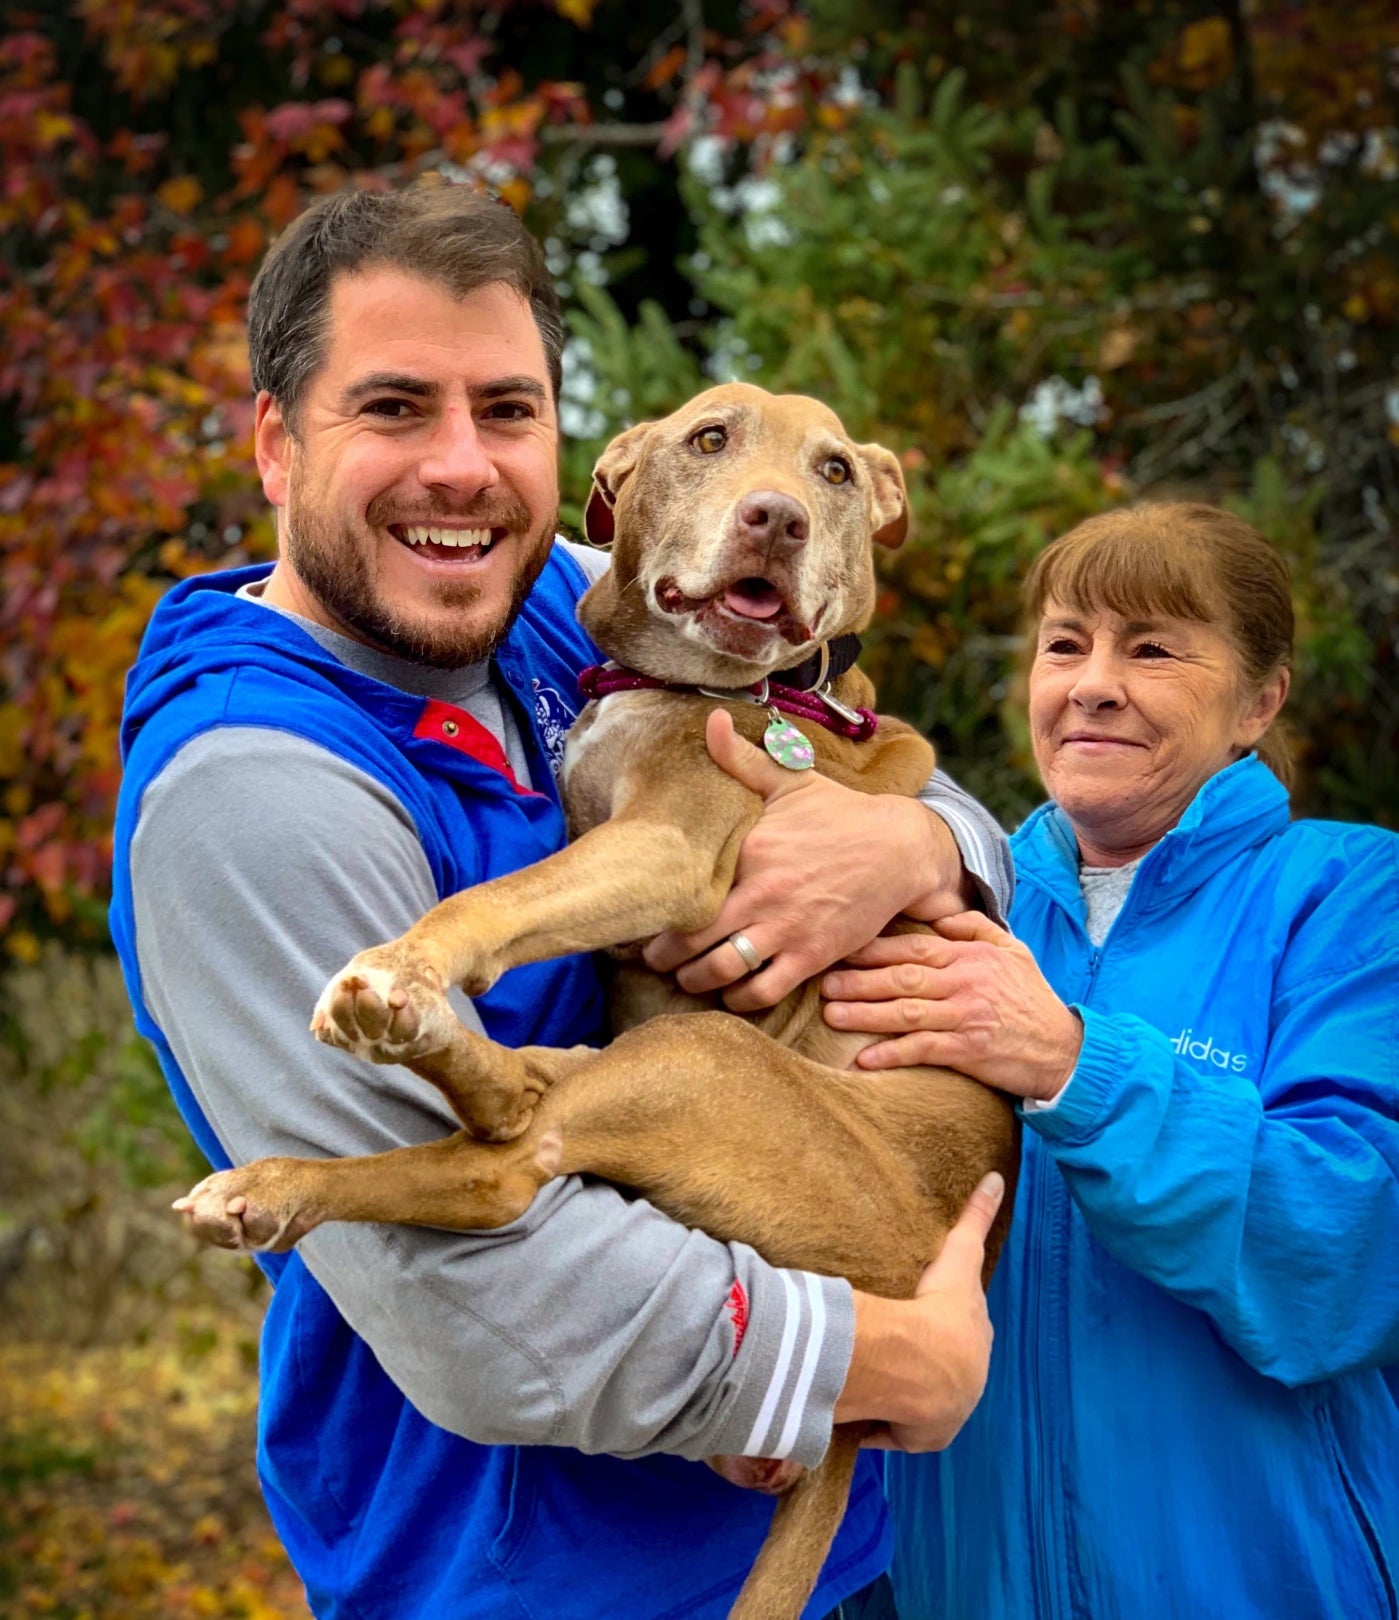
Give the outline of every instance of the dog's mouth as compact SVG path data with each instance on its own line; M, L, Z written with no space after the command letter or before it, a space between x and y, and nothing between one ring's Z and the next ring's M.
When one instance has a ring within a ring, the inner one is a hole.
M746 575L727 583L705 597L692 597L685 593L674 578L666 577L657 582L654 591L657 604L666 615L691 615L721 645L738 640L744 652L751 652L753 641L768 641L775 637L796 646L812 640L814 631L796 616L779 584L763 576Z
M723 605L731 612L743 618L762 621L776 618L783 610L785 605L780 591L769 581L760 577L750 576L736 581L722 593Z

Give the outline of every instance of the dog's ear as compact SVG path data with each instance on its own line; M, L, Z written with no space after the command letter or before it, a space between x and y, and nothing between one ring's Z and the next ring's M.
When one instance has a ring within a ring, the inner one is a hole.
M909 535L910 515L905 482L900 462L893 452L876 443L857 447L872 483L872 539L874 544L897 549Z
M584 530L589 541L600 548L610 545L615 538L614 508L622 486L635 467L645 440L655 424L644 422L626 430L612 440L596 463L592 476L592 488L585 511Z

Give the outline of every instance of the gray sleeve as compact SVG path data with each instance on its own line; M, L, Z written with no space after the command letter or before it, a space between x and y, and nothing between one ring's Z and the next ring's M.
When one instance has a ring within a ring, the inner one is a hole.
M464 1235L415 1228L333 1224L302 1242L303 1259L405 1394L431 1421L483 1443L552 1443L630 1456L661 1450L695 1458L723 1452L789 1456L811 1464L823 1455L853 1344L853 1299L848 1283L772 1268L746 1246L721 1244L604 1185L569 1177L549 1184L522 1219L495 1232ZM137 949L147 1003L218 1138L236 1164L270 1153L343 1157L443 1137L458 1123L436 1091L403 1068L374 1068L313 1040L306 1025L323 983L359 949L401 933L438 899L411 817L384 787L323 749L272 729L226 728L187 744L145 793L132 849ZM472 1005L460 996L457 1010L479 1027Z
M581 566L590 585L605 573L610 566L610 551L592 546L559 538L555 542Z
M987 914L995 921L1005 925L1014 893L1015 878L1008 838L993 816L939 768L918 796L921 802L944 821L956 841L967 871L974 881Z

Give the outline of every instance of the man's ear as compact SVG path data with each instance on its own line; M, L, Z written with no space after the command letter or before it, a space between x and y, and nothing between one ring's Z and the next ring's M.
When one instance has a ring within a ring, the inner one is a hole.
M292 444L292 437L284 419L281 408L268 391L264 390L258 394L255 407L255 432L254 441L255 457L265 496L274 507L280 508L286 505Z
M646 439L655 423L642 423L626 430L612 440L597 461L592 473L593 485L585 510L584 529L589 542L600 547L610 545L615 538L614 509L623 484L634 468Z
M904 541L909 533L910 516L905 482L901 465L893 452L875 443L856 447L871 480L872 492L872 542L896 550Z

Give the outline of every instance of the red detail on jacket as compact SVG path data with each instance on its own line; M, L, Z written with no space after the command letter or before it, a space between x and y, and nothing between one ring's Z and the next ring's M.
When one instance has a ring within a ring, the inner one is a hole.
M727 1311L734 1325L735 1335L733 1354L736 1355L745 1335L749 1317L749 1301L741 1281L735 1279L727 1299Z
M468 712L440 701L431 699L426 702L413 734L415 738L438 741L473 758L504 776L517 793L530 794L533 790L522 785L517 779L498 740Z

